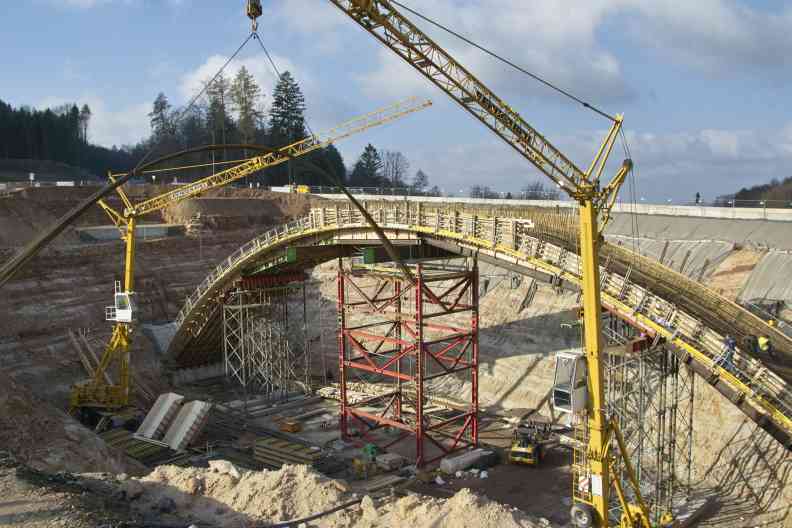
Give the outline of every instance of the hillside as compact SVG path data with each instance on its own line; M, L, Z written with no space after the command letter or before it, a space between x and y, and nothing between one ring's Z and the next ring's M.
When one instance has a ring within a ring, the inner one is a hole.
M768 206L779 207L783 206L786 207L792 205L792 177L788 177L781 181L774 179L769 183L742 189L733 196L739 205L741 201L754 201L759 202L763 201L768 202ZM786 201L786 205L781 203Z

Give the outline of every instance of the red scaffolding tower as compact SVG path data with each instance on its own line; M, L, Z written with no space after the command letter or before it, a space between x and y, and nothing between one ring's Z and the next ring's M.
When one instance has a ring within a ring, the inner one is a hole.
M395 270L371 267L346 269L339 264L338 276L339 358L341 405L340 427L342 439L374 444L385 450L414 436L415 464L420 467L457 450L478 445L478 269L432 269L419 264L414 267L414 283ZM469 399L452 401L443 394L445 380L455 386L455 392L469 393ZM354 382L361 383L368 395L361 401L350 401L349 386Z

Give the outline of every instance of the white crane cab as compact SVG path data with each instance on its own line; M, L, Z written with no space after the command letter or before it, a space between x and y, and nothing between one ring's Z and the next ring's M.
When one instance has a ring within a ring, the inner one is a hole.
M120 281L116 281L115 285L114 306L106 306L106 320L109 321L124 323L133 323L136 319L136 308L133 292L126 292L122 290Z
M555 374L552 395L552 404L556 411L567 413L581 413L586 409L587 401L587 375L586 358L584 354L576 352L558 352L556 356Z

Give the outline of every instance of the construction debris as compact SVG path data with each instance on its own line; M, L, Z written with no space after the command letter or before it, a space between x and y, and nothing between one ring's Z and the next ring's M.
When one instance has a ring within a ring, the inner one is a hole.
M318 460L321 456L321 450L303 445L276 438L266 438L257 440L254 450L254 456L256 460L266 467L278 469L287 464L305 464L309 465Z
M492 456L492 451L479 448L456 455L443 458L440 463L440 470L447 474L452 475L459 471L465 470Z

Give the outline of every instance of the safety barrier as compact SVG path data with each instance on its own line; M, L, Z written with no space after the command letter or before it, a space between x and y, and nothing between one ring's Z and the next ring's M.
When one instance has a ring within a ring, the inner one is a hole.
M691 367L782 443L792 448L792 395L785 380L746 351L738 349L730 363L722 361L724 335L712 318L699 317L708 310L728 315L728 323L736 335L762 330L772 334L772 328L761 328L762 321L738 306L658 263L648 263L625 248L603 247L605 261L601 267L602 303L606 309L653 335L661 336L673 345ZM574 224L570 224L567 217L555 218L550 214L536 219L481 216L438 207L432 209L413 203L368 206L373 217L388 234L410 233L430 239L452 242L459 248L532 273L540 273L556 285L580 286L580 258L574 248ZM313 209L308 216L276 228L248 242L217 266L186 300L176 320L178 330L169 351L173 358L190 356L184 343L199 336L210 320L217 317L217 300L246 267L295 242L312 238L319 239L370 230L359 212L348 207L338 206ZM780 333L777 341L780 353L788 354L792 346ZM667 290L672 286L685 295L670 295ZM662 282L664 296L652 290Z

